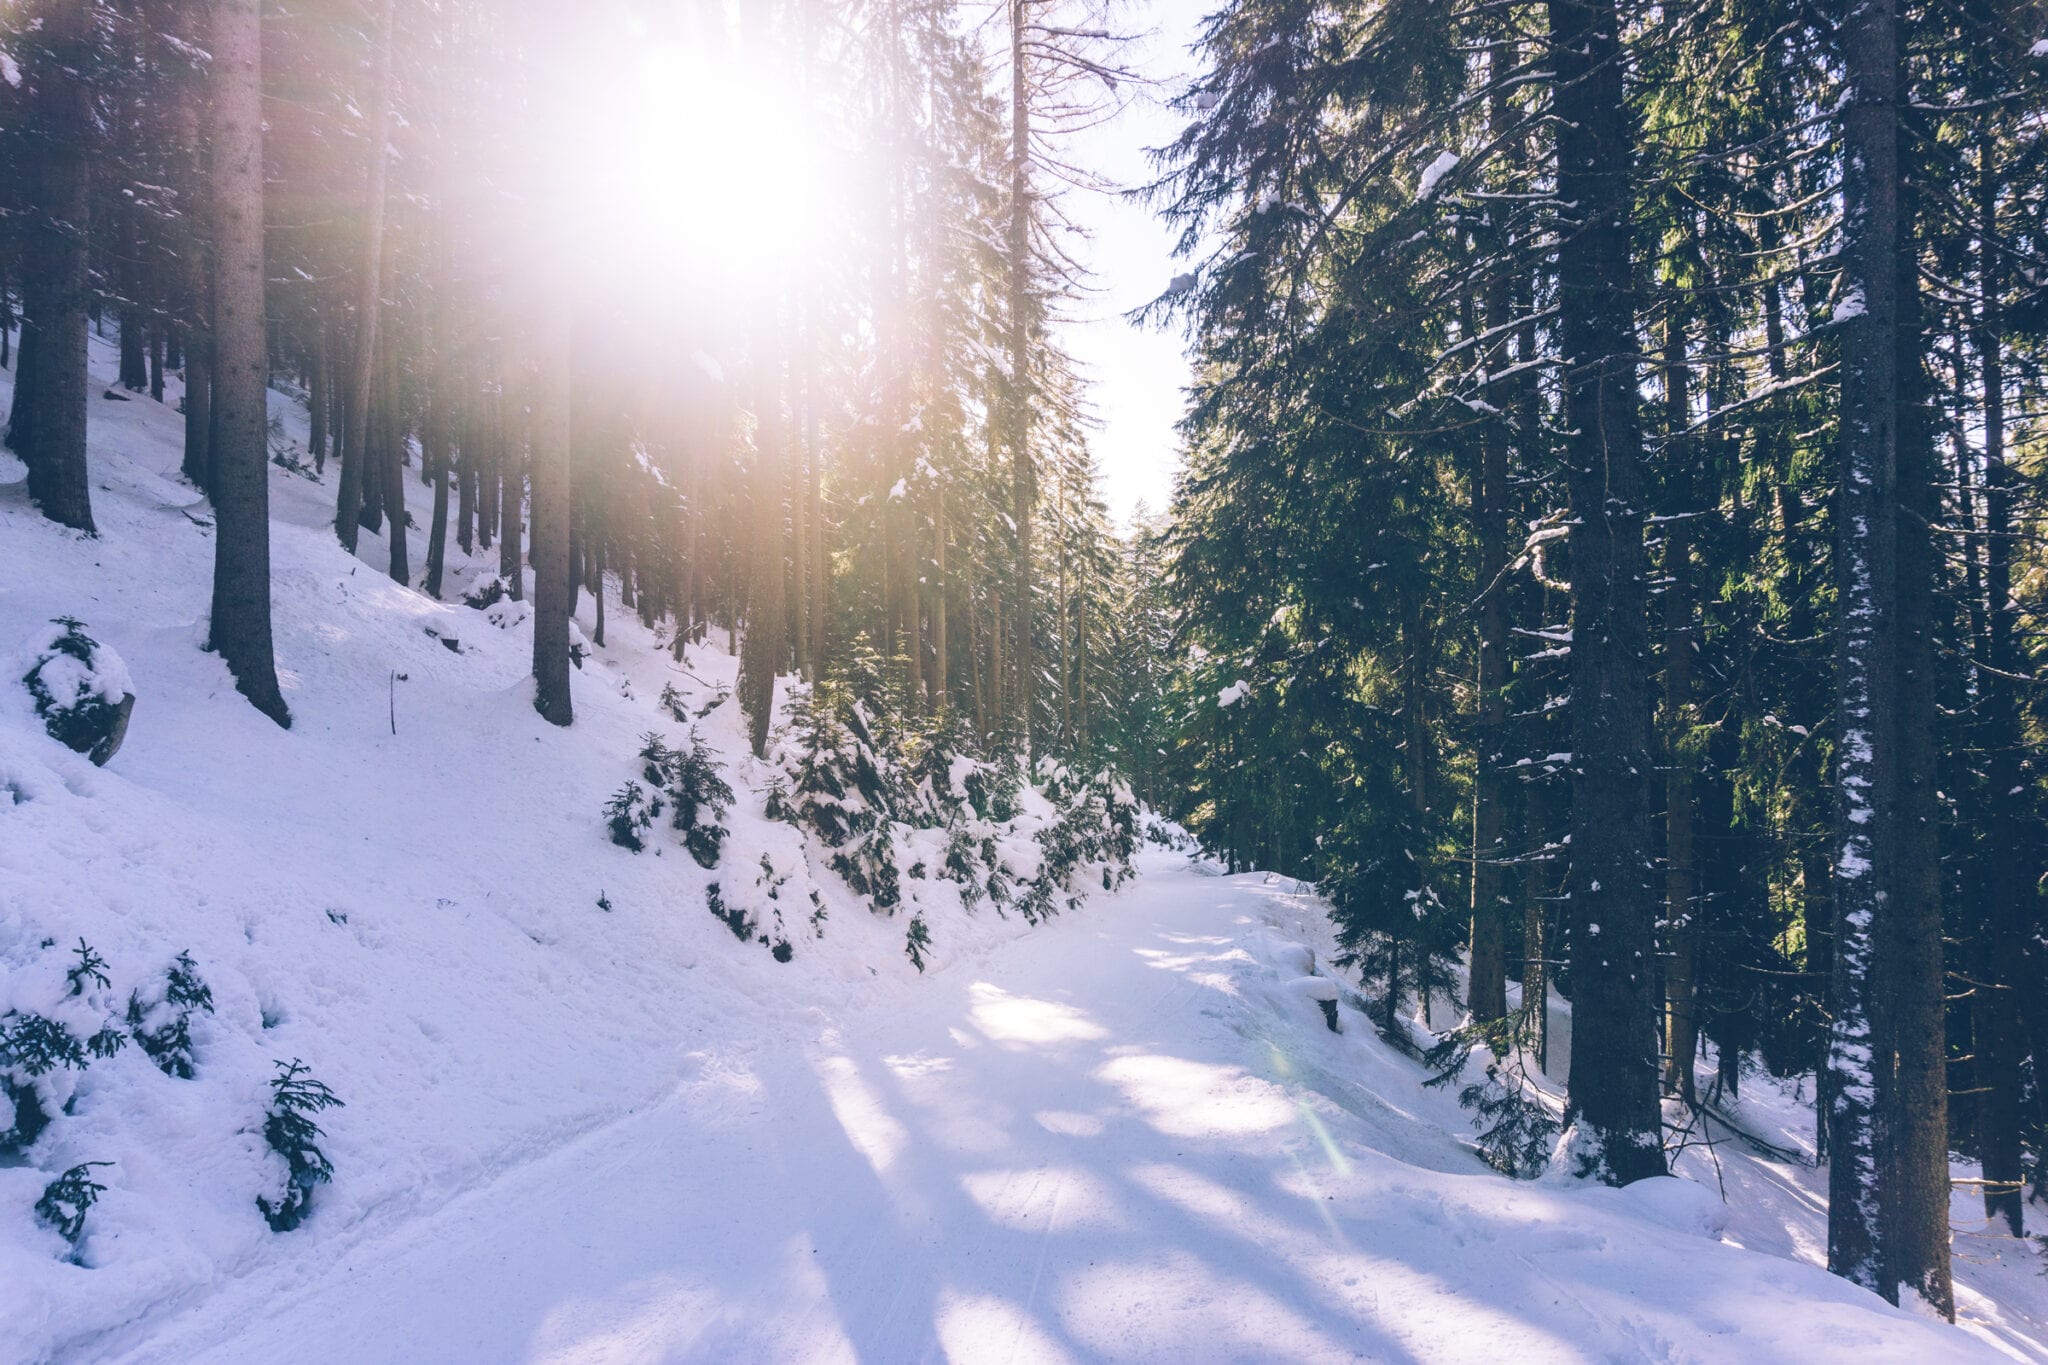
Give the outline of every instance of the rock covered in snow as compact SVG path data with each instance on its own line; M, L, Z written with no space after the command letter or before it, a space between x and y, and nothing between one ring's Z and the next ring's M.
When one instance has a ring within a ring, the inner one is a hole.
M104 766L122 745L135 702L134 687L127 668L115 650L87 635L81 621L61 616L30 640L24 652L20 679L49 735L73 750L87 755L95 765Z

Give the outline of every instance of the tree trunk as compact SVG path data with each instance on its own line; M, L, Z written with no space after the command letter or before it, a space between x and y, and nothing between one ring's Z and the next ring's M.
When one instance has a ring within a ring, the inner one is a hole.
M764 756L772 717L775 679L786 653L784 580L783 439L779 370L772 344L759 345L754 362L757 463L754 473L754 509L746 613L747 619L738 690L754 755ZM773 337L773 327L764 327L764 336Z
M24 340L33 332L33 368L25 364L17 375L16 419L9 440L28 468L28 493L47 518L73 529L96 535L91 505L87 449L87 351L90 170L88 141L93 131L92 93L83 74L92 68L93 7L61 1L43 7L41 40L32 47L26 104L40 143L24 280Z
M1666 840L1665 895L1665 1091L1691 1101L1695 1096L1695 1066L1699 1028L1695 1002L1695 963L1700 901L1695 831L1698 824L1694 769L1697 760L1692 742L1695 638L1690 518L1695 514L1692 469L1700 454L1685 434L1691 418L1684 317L1675 311L1669 320L1664 368L1666 412L1666 502L1673 519L1665 524L1662 597L1663 617Z
M572 512L570 450L572 342L566 317L552 319L552 346L537 374L529 454L533 499L532 552L535 582L533 664L536 710L553 725L566 726L573 722L569 654L570 592L569 537ZM516 573L517 530L510 530L503 541Z
M1564 453L1572 517L1569 539L1573 630L1569 668L1574 761L1571 867L1573 1025L1567 1115L1578 1130L1581 1167L1616 1185L1664 1173L1651 969L1655 895L1649 881L1648 780L1651 769L1642 460L1631 280L1632 138L1624 96L1616 0L1549 0L1558 142L1558 196L1568 208L1557 257L1567 430Z
M362 256L359 277L349 411L345 438L347 449L338 491L335 528L342 545L354 554L372 456L368 432L383 276L383 247L391 93L394 0L381 0L375 44L375 70Z
M1014 639L1010 653L1015 678L1014 703L1010 711L1024 755L1032 756L1036 682L1033 634L1033 517L1038 494L1031 443L1030 343L1036 311L1031 272L1033 196L1031 182L1031 115L1026 36L1034 0L1010 0L1011 92L1010 202L1006 244L1008 279L1008 374L1004 394L1007 409L1008 445L1012 469L1011 508L1015 548L1010 613Z
M1840 319L1842 443L1836 526L1838 718L1835 924L1829 1064L1833 1102L1829 1139L1829 1268L1836 1274L1893 1299L1882 1221L1882 1166L1887 1148L1884 1123L1893 1093L1888 1006L1880 1010L1879 943L1888 919L1897 754L1895 683L1897 648L1897 452L1899 184L1898 65L1895 0L1860 0L1843 24L1847 84L1843 101L1843 298L1858 310Z
M1511 786L1504 773L1509 720L1506 693L1510 672L1510 633L1506 578L1509 555L1508 433L1490 421L1479 432L1471 511L1478 551L1477 662L1473 792L1468 1007L1473 1022L1487 1023L1507 1014L1506 980L1505 803ZM1486 328L1507 327L1515 312L1505 273L1497 270L1484 295ZM1496 81L1490 96L1489 119L1496 137L1504 135L1513 116L1504 88ZM1504 411L1513 405L1507 393L1488 392L1493 406ZM1505 368L1504 364L1488 364L1489 373ZM1489 241L1490 246L1503 249L1505 242Z
M220 654L237 680L238 689L264 714L287 729L291 719L280 692L274 664L271 622L267 437L267 361L264 298L264 187L260 0L215 0L212 55L215 284L214 325L217 448L214 453L215 554L209 646Z
M380 483L388 526L388 574L396 583L409 586L409 517L406 506L404 466L409 440L403 416L399 369L396 356L388 346L379 387L379 424L384 436L377 449L383 462Z
M1977 984L1972 997L1978 1136L1984 1179L2002 1183L1984 1187L1985 1215L1994 1223L2002 1220L2015 1238L2025 1235L2020 1064L2026 1052L2019 1017L2019 1000L2026 987L2024 938L2035 860L2023 850L2036 847L2019 819L2026 742L2011 678L2028 671L2013 634L2017 610L2011 593L2013 478L2006 456L2004 346L2001 306L2004 282L1994 138L1986 136L1979 146L1979 282L1982 298L1976 347L1980 357L1983 401L1986 554L1984 560L1985 669L1980 674L1989 812L1980 847L1987 901ZM2048 1058L2035 1055L2037 1085Z
M1936 741L1937 550L1933 529L1942 518L1937 449L1925 416L1929 387L1923 356L1913 182L1902 176L1894 268L1897 278L1896 372L1898 520L1897 536L1898 678L1895 689L1898 756L1890 933L1880 928L1879 951L1892 959L1881 971L1887 1009L1892 1013L1897 1072L1892 1115L1887 1122L1889 1185L1885 1197L1887 1280L1952 1321L1954 1314L1949 1221L1950 1185L1947 1106L1945 962L1940 844L1942 755Z
M540 414L530 409L523 423L522 438L500 444L501 488L499 497L500 537L500 574L507 580L509 596L515 601L524 599L523 507L526 491L527 466L532 462L534 442L540 438L537 426ZM562 529L563 571L566 575L567 547L567 527L565 519ZM565 415L561 420L561 439L567 439L567 419ZM563 402L568 397L565 376ZM559 458L566 459L566 447Z
M310 417L309 442L316 472L323 475L328 452L328 409L331 402L328 347L328 329L316 314L311 327L314 348L308 404Z

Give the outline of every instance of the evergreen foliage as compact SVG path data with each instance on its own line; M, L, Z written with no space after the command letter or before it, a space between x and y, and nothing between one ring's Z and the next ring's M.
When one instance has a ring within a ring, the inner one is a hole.
M191 1027L195 1013L213 1013L212 992L200 976L189 952L181 952L166 973L163 995L155 1001L146 1003L140 993L131 993L125 1017L130 1034L162 1072L179 1079L192 1079L195 1074L194 1042Z
M314 1188L331 1181L334 1169L318 1142L325 1134L311 1116L344 1103L323 1083L313 1077L303 1062L295 1058L290 1062L276 1061L277 1073L271 1080L272 1102L262 1130L268 1146L285 1160L287 1172L282 1192L276 1200L260 1194L255 1202L274 1233L297 1228L311 1212Z
M1504 1019L1467 1025L1447 1032L1426 1053L1425 1062L1434 1072L1424 1085L1443 1088L1460 1081L1476 1048L1487 1049L1484 1080L1465 1084L1459 1092L1460 1105L1473 1112L1482 1158L1497 1170L1517 1179L1530 1179L1544 1173L1563 1127L1548 1109L1527 1069L1528 1032L1518 1020Z
M83 1236L86 1216L106 1187L91 1178L93 1168L112 1166L111 1162L89 1161L70 1167L46 1186L35 1204L36 1217L57 1230L75 1248Z
M112 984L105 971L107 962L81 937L74 951L78 961L66 971L66 980L69 987L68 995L75 997L82 995L88 982L100 989L105 989Z

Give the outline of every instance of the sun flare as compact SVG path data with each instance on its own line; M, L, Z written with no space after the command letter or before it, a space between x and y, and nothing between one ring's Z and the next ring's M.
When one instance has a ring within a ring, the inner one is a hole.
M682 291L742 303L803 272L833 191L819 125L801 85L781 61L718 50L710 45L663 39L646 43L629 56L622 71L616 61L571 86L544 154L555 162L562 191L555 231L585 286L629 281L635 293L672 297Z

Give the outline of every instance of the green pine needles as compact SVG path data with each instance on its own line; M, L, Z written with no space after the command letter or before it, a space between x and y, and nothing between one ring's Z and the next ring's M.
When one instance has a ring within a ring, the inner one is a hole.
M291 1062L277 1061L278 1073L271 1081L273 1094L263 1131L267 1144L287 1162L287 1177L282 1195L275 1201L261 1194L255 1201L274 1232L285 1232L297 1227L311 1212L313 1189L332 1180L333 1167L318 1142L325 1134L311 1115L344 1104L325 1084L312 1077L304 1063L295 1057Z
M1432 1088L1446 1087L1462 1077L1475 1049L1484 1046L1488 1054L1483 1080L1466 1084L1458 1094L1461 1106L1473 1112L1481 1158L1497 1170L1517 1179L1533 1179L1545 1170L1562 1129L1559 1121L1546 1107L1526 1069L1523 1047L1528 1031L1521 1019L1510 1017L1486 1023L1470 1024L1445 1034L1425 1055L1425 1063L1437 1073L1423 1083Z
M196 1013L213 1013L212 991L201 978L189 951L181 952L167 972L163 995L154 1003L146 1003L139 993L130 993L126 1017L129 1030L139 1046L166 1075L191 1080L196 1073L192 1020Z
M604 813L611 841L636 853L644 850L646 833L666 808L671 812L671 827L678 832L695 862L707 869L717 867L728 831L721 821L736 799L720 765L700 734L693 729L686 746L672 749L657 733L645 734L638 758L646 788L630 780L609 800Z
M81 996L89 983L98 988L103 989L111 985L111 979L106 973L107 962L81 937L74 951L78 961L65 972L71 998Z
M83 1236L86 1215L107 1188L90 1177L94 1168L109 1167L114 1163L101 1161L89 1161L71 1167L46 1186L33 1209L39 1219L56 1230L76 1249Z

